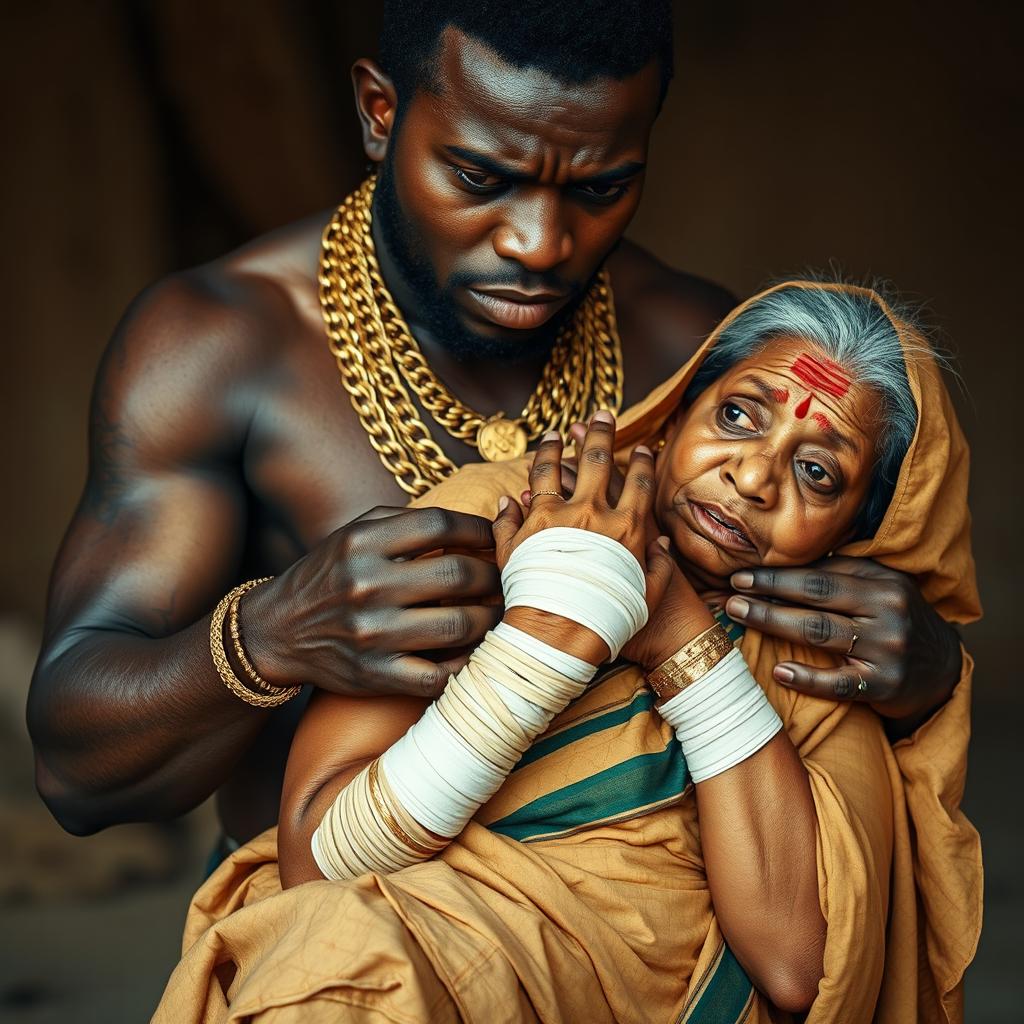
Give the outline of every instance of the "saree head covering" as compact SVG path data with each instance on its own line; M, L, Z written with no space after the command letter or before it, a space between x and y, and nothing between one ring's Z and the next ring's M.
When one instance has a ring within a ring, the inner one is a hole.
M316 882L281 891L273 828L232 855L196 894L186 924L183 954L154 1019L159 1022L388 1020L403 1021L767 1022L789 1020L754 989L722 937L708 891L693 789L680 748L658 714L637 666L609 670L536 741L495 796L439 858L387 876L367 875L348 883ZM809 774L818 821L817 859L821 908L828 924L823 976L808 1022L962 1021L962 978L976 948L981 918L981 862L978 836L960 812L969 732L970 657L951 700L910 738L890 747L876 715L864 704L821 701L775 685L771 669L782 659L832 665L832 656L733 628L734 639L782 720ZM907 360L908 378L918 409L917 428L887 513L874 537L842 549L911 574L944 618L965 623L979 614L969 539L967 448L936 364L926 356ZM527 460L467 467L414 504L430 504L491 516L501 494L518 494L527 484ZM618 442L624 456L636 443L656 441L721 326L686 366L621 418ZM905 346L919 341L872 292L862 292L885 309ZM842 285L795 282L777 287L846 288Z

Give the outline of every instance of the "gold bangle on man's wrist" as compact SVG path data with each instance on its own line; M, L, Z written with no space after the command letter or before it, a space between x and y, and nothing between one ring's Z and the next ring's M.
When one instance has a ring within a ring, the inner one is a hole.
M670 699L701 678L733 649L734 644L721 624L715 623L692 640L660 665L647 676L647 681L658 697L660 703Z
M212 615L210 629L210 648L213 661L222 681L231 693L252 706L263 708L271 708L279 706L301 693L301 686L280 687L270 684L259 675L248 657L243 645L238 615L239 601L244 594L273 578L265 577L248 581L233 589L220 601ZM231 636L233 651L247 678L260 692L244 684L236 675L228 659L224 641L224 619L229 617L229 632Z

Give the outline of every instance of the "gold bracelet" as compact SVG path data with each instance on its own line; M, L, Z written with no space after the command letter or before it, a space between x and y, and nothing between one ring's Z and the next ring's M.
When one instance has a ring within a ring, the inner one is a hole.
M379 816L393 836L403 845L417 855L428 858L434 856L439 850L424 846L410 836L391 812L383 798L379 776L379 757L370 764L368 774L368 789L371 800Z
M228 632L231 638L233 650L237 661L241 666L248 680L262 691L278 695L284 687L276 686L267 682L257 671L248 657L242 641L239 617L240 602L243 595L250 590L273 578L267 577L256 580L250 581L237 589L236 596L230 601L228 616Z
M661 702L671 698L702 677L734 648L733 642L723 627L716 622L670 657L647 676L647 681Z
M271 708L279 706L301 693L301 686L285 687L271 687L272 692L259 693L244 685L236 676L227 657L223 635L224 621L233 602L254 587L268 581L272 577L268 577L246 582L230 591L220 602L212 614L210 628L210 648L212 659L220 677L229 691L234 695L252 706L263 708Z

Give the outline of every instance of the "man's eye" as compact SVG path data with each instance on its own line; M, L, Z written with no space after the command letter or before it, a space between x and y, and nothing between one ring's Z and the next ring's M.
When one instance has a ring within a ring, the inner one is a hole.
M628 185L622 184L588 184L576 186L577 191L586 198L597 203L612 203L622 197L628 189Z
M453 167L454 172L459 181L471 191L479 193L485 193L492 192L504 185L504 180L496 175L477 170L472 170L459 167Z

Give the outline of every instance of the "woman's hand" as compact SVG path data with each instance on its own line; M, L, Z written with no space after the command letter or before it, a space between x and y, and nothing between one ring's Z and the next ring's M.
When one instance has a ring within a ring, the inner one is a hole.
M529 478L531 501L526 515L514 499L505 498L494 523L497 565L503 570L514 550L528 537L551 527L568 527L589 530L619 542L633 554L645 571L647 609L657 608L670 581L674 566L666 550L651 535L653 519L651 513L655 488L653 454L642 445L633 452L618 499L613 501L608 492L613 472L614 416L602 410L592 418L579 454L579 468L572 497L564 498L562 486L562 438L556 432L545 436L536 454ZM505 613L505 621L593 664L599 664L610 655L606 644L592 631L568 619L529 608L514 608Z
M660 600L655 603L648 591L649 620L647 624L622 650L623 656L640 665L648 672L652 671L713 623L714 617L671 557L666 569L668 581ZM574 458L560 462L560 486L563 496L569 500L575 493L579 459ZM614 464L609 468L607 494L611 504L617 504L624 488L625 476ZM574 423L568 433L578 451L582 451L587 429L583 423ZM658 537L657 542L667 553L671 550L668 537ZM528 508L532 501L531 489L521 494L523 505ZM647 530L647 537L656 535L657 525L652 518ZM647 452L648 448L642 447L638 451Z
M651 610L648 622L622 650L622 655L643 667L646 673L650 673L715 622L713 615L674 561L670 558L669 580L660 602ZM668 539L663 537L657 542L668 551Z

